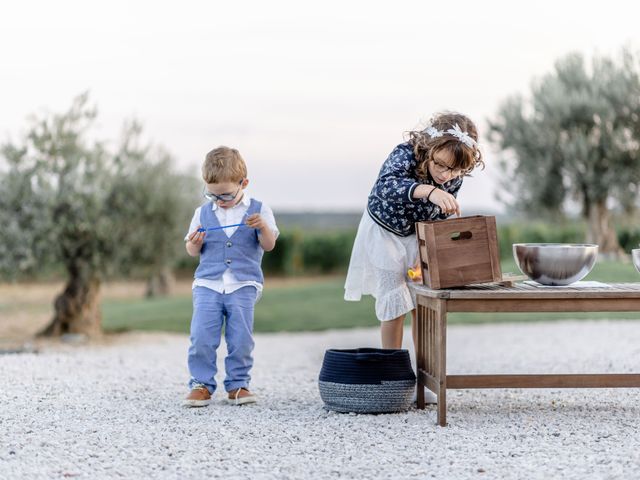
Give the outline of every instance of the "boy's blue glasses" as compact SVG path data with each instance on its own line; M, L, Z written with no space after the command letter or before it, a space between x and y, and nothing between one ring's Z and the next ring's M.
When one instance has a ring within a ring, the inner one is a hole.
M203 195L207 200L212 201L220 201L225 202L233 200L237 197L241 187L239 187L235 193L236 194L226 193L218 195L208 191L204 185L203 190ZM241 185L243 180L238 183Z

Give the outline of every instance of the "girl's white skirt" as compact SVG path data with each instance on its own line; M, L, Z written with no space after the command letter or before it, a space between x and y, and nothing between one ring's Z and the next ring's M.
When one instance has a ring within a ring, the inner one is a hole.
M408 286L407 270L417 264L418 248L416 234L406 237L400 237L384 229L373 221L366 210L360 222L354 244L345 285L345 301L359 301L362 295L372 295L375 299L375 310L377 318L381 321L386 321L394 319L409 312L415 308L415 294Z

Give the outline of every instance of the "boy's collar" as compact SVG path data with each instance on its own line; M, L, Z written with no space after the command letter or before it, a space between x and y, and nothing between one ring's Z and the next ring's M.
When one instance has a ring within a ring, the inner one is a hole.
M250 198L245 191L243 191L243 195L241 200L240 200L235 206L230 208L234 208L242 204L243 205L248 207L250 204L251 199ZM216 211L219 208L216 202L211 202L212 206L212 211Z

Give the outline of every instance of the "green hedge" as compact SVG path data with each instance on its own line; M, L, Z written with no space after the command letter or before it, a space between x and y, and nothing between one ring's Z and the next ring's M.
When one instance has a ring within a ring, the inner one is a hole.
M281 231L273 251L265 252L262 263L263 271L267 274L282 276L288 276L308 274L323 274L346 271L348 264L356 232L355 230L349 230L322 232L306 232L298 230ZM198 264L198 258L189 257L186 253L176 261L175 268L180 275L191 276Z
M279 275L292 275L304 273L304 267L302 261L301 245L303 241L303 236L301 232L297 231L281 231L276 242L275 248L271 251L264 254L262 264L264 272Z
M630 253L632 249L640 248L640 227L632 226L626 225L628 226L621 227L617 229L618 239L620 243L622 248L628 253Z
M286 229L281 231L273 251L265 253L263 260L263 269L266 274L281 276L310 275L343 272L347 269L356 232L355 228L323 231L317 230ZM585 241L587 224L577 221L568 221L558 225L539 221L498 223L498 235L501 259L512 259L512 243L580 243ZM636 222L629 222L616 227L618 238L622 248L628 253L634 248L640 248L640 225ZM189 257L185 252L174 260L173 267L178 277L192 277L198 263L198 257ZM58 267L39 272L32 280L44 280L65 277L66 272ZM143 272L135 272L135 278L145 278ZM114 272L113 277L119 277L118 272Z
M585 240L585 234L586 228L584 224L577 223L566 223L562 225L556 225L540 222L531 222L527 223L511 223L498 225L498 239L501 258L512 258L512 245L515 243L583 243Z
M343 272L347 269L356 232L355 230L324 231L284 230L280 234L273 251L265 253L263 260L263 270L268 274L286 276ZM517 222L498 224L498 235L501 258L512 258L512 243L581 243L585 241L586 225L578 221L566 222L560 225L534 221L525 223ZM626 226L617 228L619 240L623 249L628 252L640 244L640 227ZM197 265L197 258L191 258L185 255L176 262L176 269L186 275L192 275Z
M321 233L317 232L312 233L296 230L281 232L273 251L265 253L263 260L263 269L267 273L287 275L328 273L346 270L348 264L355 235L355 231L341 231Z
M498 225L498 235L501 257L504 258L512 256L511 247L513 243L583 243L586 239L587 226L584 222L568 221L559 225L541 222L520 223L516 222ZM616 227L618 240L623 250L630 254L631 249L640 248L640 226L626 224Z

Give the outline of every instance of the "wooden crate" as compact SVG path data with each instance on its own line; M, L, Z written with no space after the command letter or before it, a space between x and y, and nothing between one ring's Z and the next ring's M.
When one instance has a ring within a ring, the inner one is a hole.
M436 289L490 282L498 282L502 281L495 216L470 216L440 221L420 222L416 224L423 284L431 288Z

